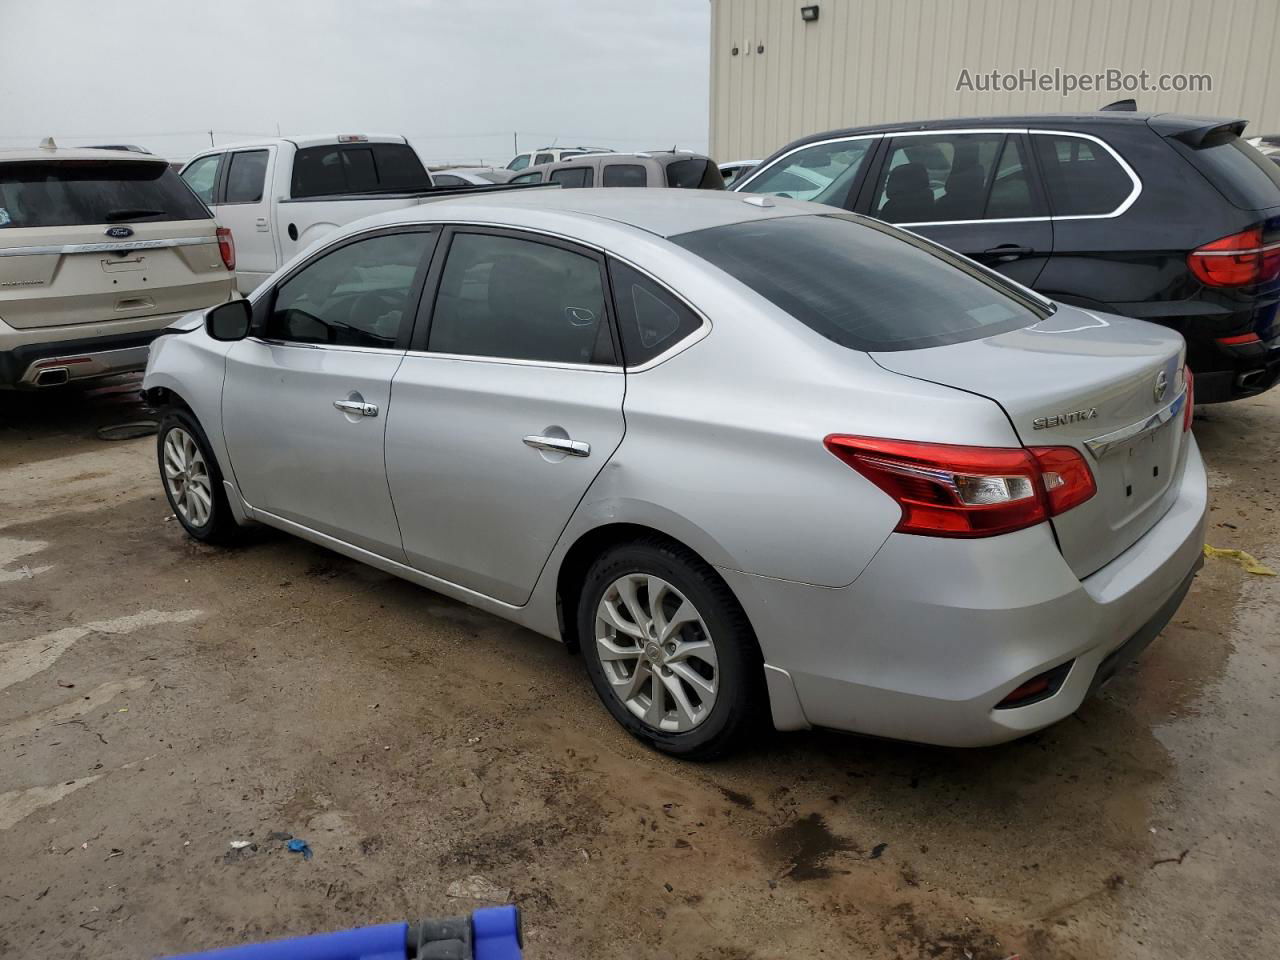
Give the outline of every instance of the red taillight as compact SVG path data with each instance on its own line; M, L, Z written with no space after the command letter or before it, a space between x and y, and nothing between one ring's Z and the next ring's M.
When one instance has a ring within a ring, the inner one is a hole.
M1264 243L1262 228L1257 226L1206 244L1189 254L1187 258L1188 265L1197 278L1205 285L1219 287L1234 287L1269 282L1280 276L1280 243Z
M933 536L969 538L991 536L1032 526L1088 500L1097 491L1093 476L1082 455L1072 447L1003 448L926 443L831 434L823 441L828 450L890 495L903 510L896 531Z
M216 233L221 258L227 270L234 271L236 264L235 248L233 236L229 228L218 227Z
M1260 336L1255 332L1248 333L1235 336L1216 338L1216 342L1221 345L1230 346L1236 346L1262 342Z
M1184 432L1190 430L1192 426L1194 402L1194 375L1189 367L1184 367L1185 387L1185 398L1183 428Z

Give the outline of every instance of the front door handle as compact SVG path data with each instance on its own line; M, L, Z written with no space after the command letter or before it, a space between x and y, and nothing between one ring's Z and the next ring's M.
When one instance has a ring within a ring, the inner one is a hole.
M1004 244L985 250L984 256L993 258L997 262L1005 263L1015 261L1020 258L1035 253L1033 248L1011 244Z
M523 438L523 443L535 449L563 453L577 457L587 457L590 453L590 445L586 442L564 438L535 435L530 435Z
M345 399L333 401L333 406L344 413L364 417L375 417L379 414L377 405L356 400Z
M255 224L258 231L261 232L269 232L269 227L267 217L258 217Z

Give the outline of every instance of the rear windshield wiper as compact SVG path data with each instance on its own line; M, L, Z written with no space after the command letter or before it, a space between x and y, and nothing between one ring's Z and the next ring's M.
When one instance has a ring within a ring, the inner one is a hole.
M155 216L167 216L167 211L158 209L136 208L123 208L109 211L104 215L104 221L109 223Z

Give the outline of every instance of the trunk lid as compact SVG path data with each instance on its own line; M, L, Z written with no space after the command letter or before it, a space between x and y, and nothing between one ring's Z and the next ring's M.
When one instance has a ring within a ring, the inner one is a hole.
M1185 464L1189 434L1182 430L1185 396L1183 340L1177 333L1145 322L1060 306L1052 317L1029 327L978 340L926 349L871 353L876 362L888 370L988 397L1002 407L1025 446L1071 446L1081 452L1093 473L1098 491L1092 498L1051 520L1064 557L1079 578L1093 573L1131 546L1160 519L1174 501Z
M74 160L45 159L0 163L0 318L13 328L24 329L116 321L190 311L227 298L231 276L221 261L213 217L163 161L130 159Z

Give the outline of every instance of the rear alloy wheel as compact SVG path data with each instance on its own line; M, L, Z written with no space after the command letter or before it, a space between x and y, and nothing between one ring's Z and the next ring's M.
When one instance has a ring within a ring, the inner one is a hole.
M639 739L667 753L687 757L706 757L728 751L750 728L769 715L758 644L743 611L722 579L701 559L678 544L656 537L611 546L588 570L578 604L577 631L587 671L600 698L619 723Z
M667 581L657 576L634 573L617 578L606 590L597 607L595 627L595 649L613 693L630 712L655 731L678 733L690 732L707 718L715 704L718 678L715 645L696 606Z
M222 476L204 435L194 417L182 407L165 411L160 421L157 433L157 457L166 497L175 516L189 535L202 542L224 544L236 539L239 528L232 514L223 487Z

